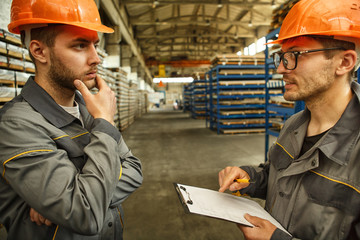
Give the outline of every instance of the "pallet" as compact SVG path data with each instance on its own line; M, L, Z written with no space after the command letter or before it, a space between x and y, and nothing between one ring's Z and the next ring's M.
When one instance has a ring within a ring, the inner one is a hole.
M254 128L252 129L220 129L220 131L224 134L253 134L264 133L265 131L265 129L261 128Z
M265 119L263 118L261 119L236 119L222 120L218 121L223 125L229 125L227 126L234 125L238 125L243 124L241 125L256 124L263 124L265 123Z
M269 103L274 104L285 107L289 108L293 108L295 104L290 102L283 102L273 101L269 101Z
M223 54L219 55L216 55L211 61L212 65L264 65L265 63L265 58L264 54L260 54L253 56L239 56L236 54Z
M232 75L263 75L265 74L265 70L263 69L225 69L227 70L222 69L219 71L219 75L225 75L223 76Z
M265 61L264 60L260 60L258 61L247 61L249 62L241 61L218 61L213 63L214 66L219 65L239 65L237 66L246 65L264 65L265 63Z
M20 37L14 34L7 32L3 30L1 31L0 32L0 39L2 39L6 40L6 41L14 44L19 46L23 45L21 43Z
M229 86L238 85L242 86L251 85L263 85L265 84L265 80L253 80L255 81L249 80L241 80L237 81L219 81L219 85L222 86ZM213 83L213 86L216 86L217 84L218 83Z
M284 124L283 122L273 121L270 120L269 123L271 123L273 127L279 130L282 129L282 128Z
M242 111L220 111L220 114L223 115L227 116L236 115L240 115L257 114L264 114L265 112L265 110L244 110Z
M265 90L253 90L251 91L234 91L220 92L219 95L227 96L238 95L260 95L265 94Z
M224 105L229 106L234 105L238 105L255 104L265 104L265 100L263 99L247 99L245 100L241 100L225 101L219 101L219 105ZM212 103L217 104L217 102L215 101Z
M5 103L12 100L14 98L12 97L0 97L0 103Z

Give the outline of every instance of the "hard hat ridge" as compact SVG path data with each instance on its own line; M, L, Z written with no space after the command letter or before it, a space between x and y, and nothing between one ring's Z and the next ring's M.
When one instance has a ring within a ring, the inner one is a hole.
M301 0L292 8L284 20L279 33L279 38L271 43L280 43L284 40L298 36L313 35L336 36L342 36L360 38L360 0Z
M27 29L33 25L42 24L67 24L99 32L109 33L113 32L113 30L101 24L100 16L94 0L17 0L13 0L11 8L11 21L8 27L10 32L18 34L23 27Z

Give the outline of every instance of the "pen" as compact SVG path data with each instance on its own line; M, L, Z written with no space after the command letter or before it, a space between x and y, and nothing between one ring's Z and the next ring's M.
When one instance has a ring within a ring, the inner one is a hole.
M255 183L255 181L250 179L235 179L234 182L243 183Z
M255 181L251 179L234 179L234 182L243 183L255 183ZM241 194L240 191L239 191L232 192L232 195L239 196L247 196L247 194Z

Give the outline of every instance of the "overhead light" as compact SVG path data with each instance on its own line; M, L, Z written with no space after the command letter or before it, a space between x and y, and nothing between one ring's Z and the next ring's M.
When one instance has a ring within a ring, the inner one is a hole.
M253 21L252 23L253 17L253 12L251 9L250 13L250 17L248 25L250 27L254 26L253 25Z
M276 8L276 0L272 0L271 5L272 8Z
M238 34L236 32L234 35L235 40L236 39L238 39Z
M218 0L217 8L218 6L218 8L222 8L223 7L223 3L222 5L221 0Z
M154 0L153 4L152 5L153 8L157 8L155 7L161 3L158 1L158 0Z
M168 78L153 78L153 82L156 83L161 83L159 82L168 83L189 83L193 82L194 79L191 77L170 77Z

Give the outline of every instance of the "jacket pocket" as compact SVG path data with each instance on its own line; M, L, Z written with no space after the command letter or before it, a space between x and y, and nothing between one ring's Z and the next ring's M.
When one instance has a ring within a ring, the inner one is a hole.
M321 174L314 171L309 171L306 175L303 180L303 184L306 191L308 195L309 200L320 205L325 206L333 207L345 212L350 215L356 215L360 210L360 194L356 191L354 187L347 183L339 181Z
M285 169L286 168L290 165L294 158L293 157L286 149L284 146L277 142L271 147L271 148L269 151L269 156L270 162L274 167L277 170Z

